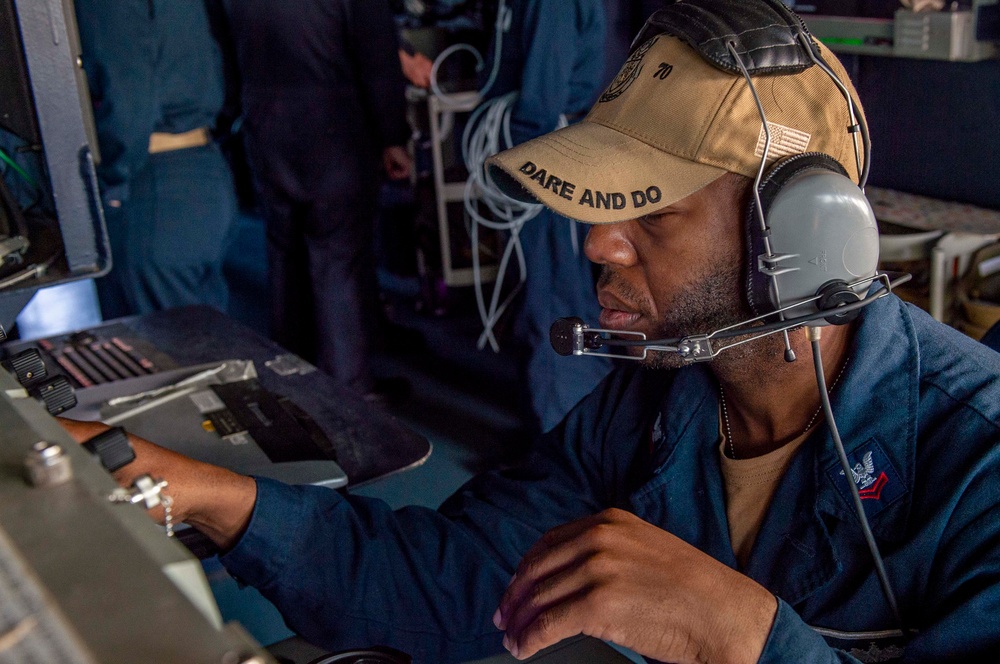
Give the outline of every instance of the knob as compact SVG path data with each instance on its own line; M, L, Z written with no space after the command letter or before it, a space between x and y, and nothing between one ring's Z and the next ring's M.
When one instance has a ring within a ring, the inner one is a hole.
M134 461L136 456L125 432L121 427L115 427L95 436L83 443L83 447L95 456L109 472L114 472Z
M45 382L31 390L30 394L44 403L49 413L53 415L58 415L76 406L77 400L73 388L64 376L58 376Z
M14 355L5 364L15 373L17 380L26 388L31 388L49 376L40 352L36 349L32 348Z
M24 464L27 471L29 482L35 487L49 487L59 485L71 479L73 474L69 458L59 445L41 441L34 445L25 458Z

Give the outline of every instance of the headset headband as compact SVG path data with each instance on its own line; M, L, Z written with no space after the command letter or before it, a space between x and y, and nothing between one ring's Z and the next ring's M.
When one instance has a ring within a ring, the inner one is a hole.
M803 21L779 0L700 0L696 5L676 0L672 5L653 13L632 44L632 51L654 36L666 33L682 39L712 65L738 77L744 72L729 50L729 44L733 44L743 64L751 75L766 74L795 74L811 67L820 55ZM808 44L813 53L809 54L804 45ZM808 39L799 39L804 34Z

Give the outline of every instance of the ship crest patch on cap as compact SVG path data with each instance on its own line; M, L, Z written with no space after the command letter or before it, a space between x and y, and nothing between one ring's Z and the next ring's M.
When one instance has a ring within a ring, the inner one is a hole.
M606 103L614 100L621 96L639 77L643 69L643 59L656 43L660 37L654 37L638 48L628 59L615 79L604 94L599 98L599 103Z

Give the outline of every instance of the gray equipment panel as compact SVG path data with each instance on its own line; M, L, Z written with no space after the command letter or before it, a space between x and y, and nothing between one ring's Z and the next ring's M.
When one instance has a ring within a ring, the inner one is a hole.
M273 664L273 659L236 625L223 626L200 565L180 544L167 538L141 507L111 503L107 496L116 488L113 479L23 390L9 373L0 369L0 588L3 592L0 614L0 633L6 640L0 662L13 662L190 663ZM72 477L61 485L35 487L27 482L24 463L33 445L41 440L61 445L72 468Z
M148 409L135 409L134 414L113 421L131 433L154 441L158 444L200 461L223 467L241 474L265 477L290 484L310 484L332 488L347 486L348 477L334 460L320 460L273 462L250 436L225 439L203 427L205 417L199 409L198 398L206 393L206 382L194 386L167 393L157 399L159 403ZM111 383L77 391L78 406L64 415L72 419L109 421L107 412L101 413L99 409L102 403L112 398L146 392L167 387L217 367L220 363L209 363Z

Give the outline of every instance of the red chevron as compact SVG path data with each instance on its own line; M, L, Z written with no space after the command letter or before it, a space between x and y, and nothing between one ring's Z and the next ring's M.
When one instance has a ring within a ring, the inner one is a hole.
M859 495L862 500L869 499L879 500L882 491L889 481L889 479L884 471L882 472L875 484L864 490L859 491Z

